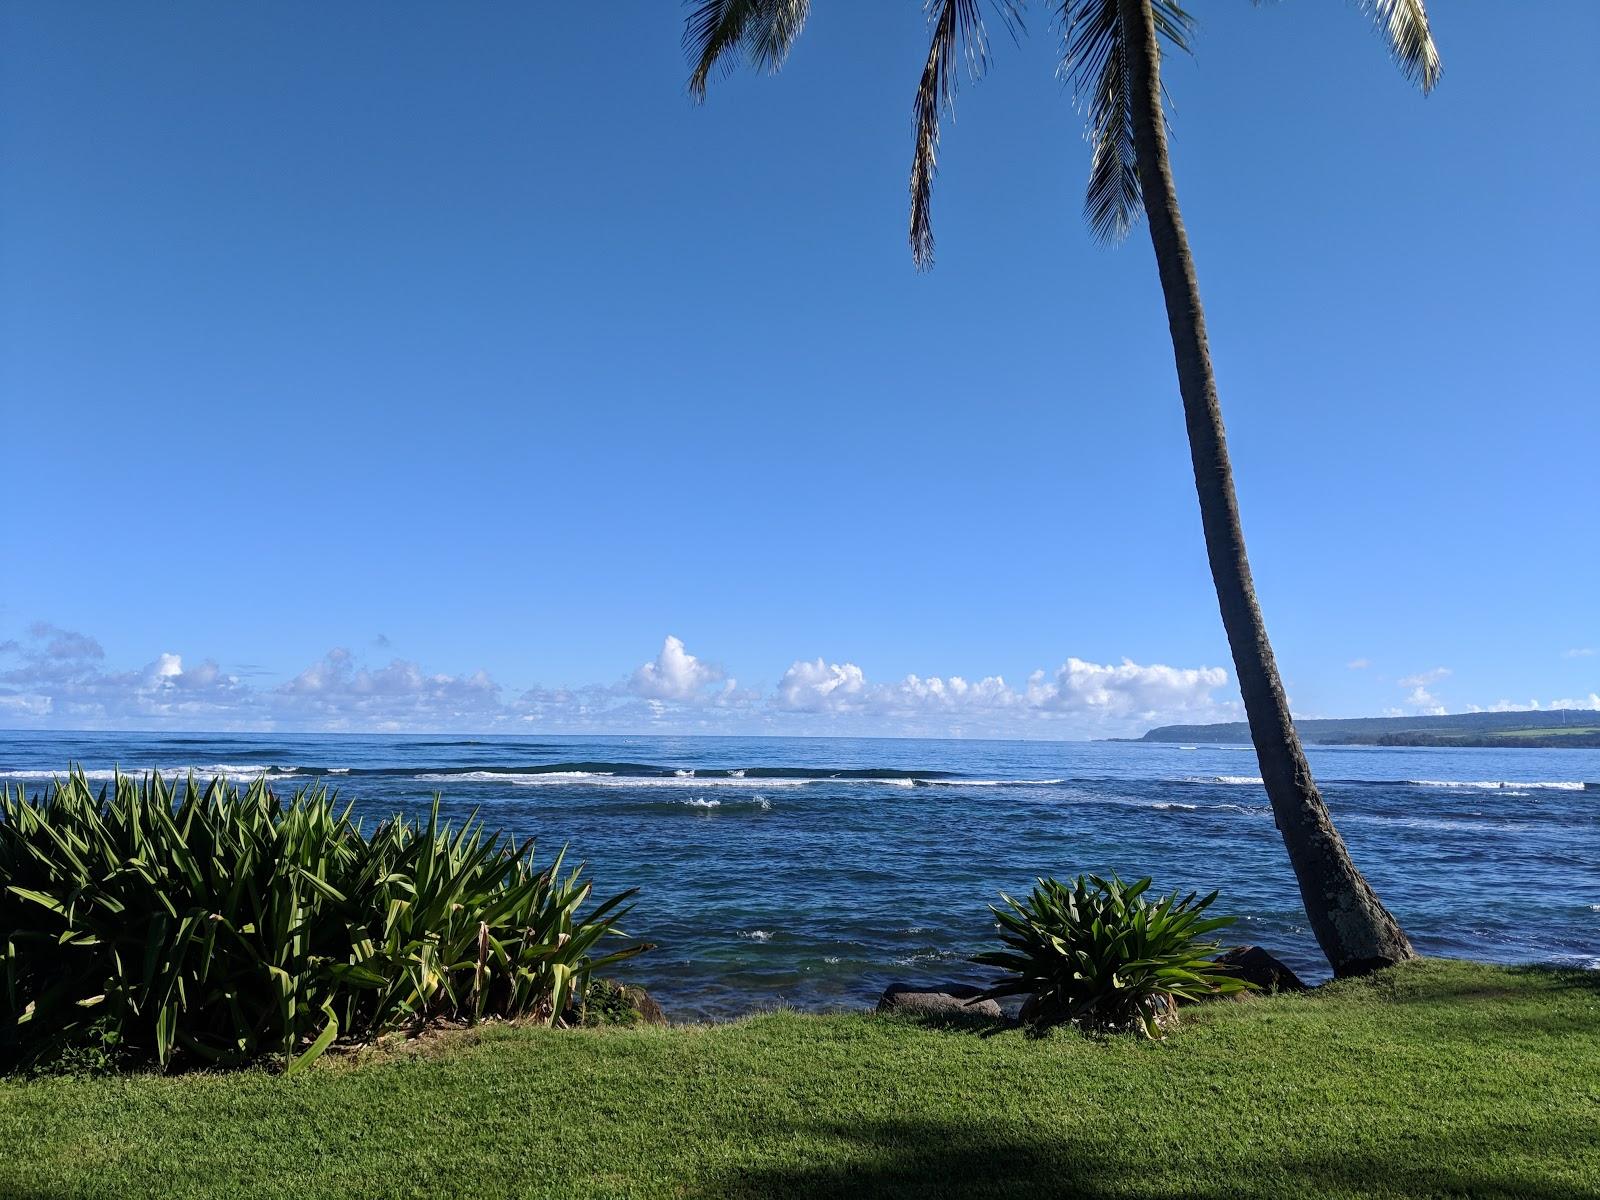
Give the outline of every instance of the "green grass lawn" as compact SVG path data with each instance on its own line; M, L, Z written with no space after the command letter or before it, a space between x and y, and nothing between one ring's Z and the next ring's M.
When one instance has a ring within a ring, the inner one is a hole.
M1429 961L1301 996L1213 1004L1193 1013L1167 1043L1089 1040L1069 1031L1034 1040L1012 1030L992 1036L873 1016L771 1014L721 1026L565 1031L493 1026L330 1062L292 1080L263 1073L0 1081L0 1195L7 1197L359 1196L961 1196L1600 1196L1600 975Z

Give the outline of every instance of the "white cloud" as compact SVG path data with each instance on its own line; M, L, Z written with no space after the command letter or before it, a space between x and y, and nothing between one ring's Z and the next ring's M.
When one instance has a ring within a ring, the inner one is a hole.
M813 661L797 661L790 666L778 683L777 696L779 707L793 711L836 713L854 711L863 706L868 689L863 671L853 663L827 665L821 657Z
M265 706L277 721L300 727L336 729L414 730L474 728L496 724L503 716L502 689L483 669L460 676L424 672L416 663L396 658L383 667L371 668L360 664L349 649L335 648L290 680L264 695Z
M978 679L909 675L896 682L873 683L855 663L829 663L821 659L794 662L777 684L776 704L786 711L855 718L857 727L874 722L918 733L937 732L1013 734L1045 723L1058 722L1081 733L1139 720L1225 719L1236 715L1232 705L1215 701L1210 693L1227 683L1227 673L1219 668L1174 668L1162 665L1143 666L1126 659L1119 665L1100 665L1072 657L1052 674L1036 670L1021 689L1012 687L999 675Z
M1416 715L1447 715L1447 708L1438 702L1438 698L1419 684L1410 693L1407 698L1408 703L1412 705Z
M53 708L53 701L51 697L24 693L0 693L0 713L7 713L16 718L40 719L48 716Z
M62 629L45 622L34 622L29 629L29 636L38 646L38 652L47 658L59 660L99 660L104 658L104 650L94 638L75 632Z
M684 642L676 636L668 635L656 659L641 665L633 674L629 686L636 695L659 701L691 702L704 699L706 690L725 680L725 673L719 668L704 662L686 650Z
M1531 699L1525 704L1517 703L1502 699L1488 706L1471 705L1467 710L1471 712L1513 712L1526 711L1530 712L1569 709L1587 709L1600 710L1600 693L1590 692L1586 697L1576 698L1558 698L1543 704L1537 699Z
M909 674L896 681L875 682L855 662L795 661L770 690L741 689L723 670L690 653L679 637L667 636L657 656L619 683L508 692L483 669L460 675L430 672L405 658L369 665L349 649L336 647L276 687L250 682L260 668L235 675L208 658L191 665L178 652L164 651L139 670L109 670L94 639L41 625L21 641L0 643L0 716L14 723L67 728L132 728L480 731L539 729L554 732L844 733L936 736L1055 737L1136 734L1152 723L1237 719L1240 707L1231 696L1215 697L1230 677L1220 668L1094 663L1072 657L1052 672L1036 671L1018 688L997 674L980 678Z
M1227 673L1220 668L1175 668L1163 665L1140 666L1125 658L1120 666L1101 666L1070 657L1057 673L1053 683L1040 687L1041 675L1037 673L1029 679L1029 696L1039 696L1041 704L1059 711L1095 711L1120 715L1186 712L1211 706L1210 693L1227 682Z
M1600 693L1590 692L1586 698L1576 699L1567 698L1552 700L1548 706L1552 709L1587 709L1600 710Z
M1430 689L1435 684L1453 674L1449 668L1440 666L1400 678L1396 682L1400 687L1411 689L1406 699L1412 710L1412 715L1446 715L1447 709Z
M1370 660L1364 657L1360 657L1352 660L1347 663L1347 668L1351 670L1362 670L1370 667Z
M1562 657L1569 659L1588 657L1596 655L1596 650L1591 647L1581 647L1579 648L1572 648L1564 651Z

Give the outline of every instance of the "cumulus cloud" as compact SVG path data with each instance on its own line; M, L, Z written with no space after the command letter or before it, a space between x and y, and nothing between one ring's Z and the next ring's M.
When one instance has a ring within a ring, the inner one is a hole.
M1583 710L1600 710L1600 692L1591 692L1585 697L1573 698L1569 697L1554 699L1545 704L1536 699L1531 699L1525 704L1502 699L1493 704L1485 706L1471 705L1468 710L1472 712L1506 712L1572 709Z
M1058 737L1139 733L1148 723L1237 719L1238 701L1215 694L1229 682L1221 668L1095 663L1073 657L1052 671L1035 671L1018 687L997 674L980 678L910 674L896 680L876 681L857 663L798 659L767 689L741 689L721 668L690 652L680 638L667 636L658 654L617 683L509 691L483 669L461 674L436 673L402 657L370 663L348 648L336 647L274 687L249 679L264 669L224 671L213 658L194 660L166 650L135 670L109 669L95 639L41 624L19 641L0 643L0 717L9 723L67 728L137 728L469 731L630 732L649 730L718 733L839 733L943 736Z
M1175 668L1158 664L1144 666L1125 659L1120 665L1096 664L1073 657L1051 673L1036 670L1021 687L1014 687L997 675L970 681L960 676L908 676L893 682L871 682L857 663L829 663L822 659L796 661L781 677L774 698L777 707L785 711L854 719L857 727L875 724L912 732L1023 734L1056 723L1066 727L1056 732L1102 730L1108 725L1136 720L1225 719L1237 715L1233 706L1211 695L1229 679L1221 668Z
M358 664L348 650L334 649L286 683L274 688L255 687L209 658L189 664L181 654L166 650L138 669L112 671L99 663L105 653L93 638L41 624L30 628L26 641L5 643L0 650L13 664L0 671L0 716L63 728L320 729L408 729L473 727L501 722L500 688L482 671L463 676L429 674L402 659L374 669Z
M686 650L684 642L676 636L668 635L656 659L641 665L632 675L629 685L633 693L647 699L661 701L691 702L704 698L707 689L725 681L725 674L720 668L704 662Z
M269 694L269 707L300 724L322 728L405 729L473 727L476 722L496 723L503 714L500 686L483 669L464 675L427 673L417 663L397 658L378 668L361 665L349 649L336 648Z
M828 664L820 657L813 661L795 661L778 682L777 700L779 707L792 711L835 713L852 711L862 705L867 689L864 673L856 664Z
M1041 675L1037 674L1029 680L1029 696L1037 694L1045 706L1068 711L1090 710L1117 715L1138 715L1194 711L1211 706L1211 692L1227 683L1227 673L1220 668L1175 668L1163 665L1140 666L1125 658L1120 666L1101 666L1070 657L1057 673L1054 680L1040 688Z
M236 677L224 673L215 661L207 659L187 669L178 653L162 653L138 670L110 671L100 665L106 654L95 638L40 622L30 626L25 642L10 641L0 648L14 663L0 673L0 712L66 727L78 724L91 727L109 722L149 723L199 719L212 712L248 708L250 693Z
M62 629L44 622L34 622L27 632L39 655L52 660L79 661L104 659L104 650L96 639L77 632Z
M1415 715L1446 715L1448 710L1438 699L1423 686L1419 684L1412 689L1407 698L1408 703L1412 706Z
M1402 677L1396 681L1400 687L1410 689L1406 701L1414 715L1434 716L1447 714L1448 709L1429 688L1453 674L1449 668L1440 666Z

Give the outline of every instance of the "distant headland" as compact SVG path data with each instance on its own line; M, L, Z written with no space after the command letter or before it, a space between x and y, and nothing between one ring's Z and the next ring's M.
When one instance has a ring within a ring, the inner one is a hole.
M1431 716L1296 720L1302 740L1309 744L1507 748L1600 748L1600 710L1562 709L1542 711L1486 712ZM1162 743L1249 743L1250 731L1244 722L1195 725L1172 725L1150 729L1141 738L1111 740Z

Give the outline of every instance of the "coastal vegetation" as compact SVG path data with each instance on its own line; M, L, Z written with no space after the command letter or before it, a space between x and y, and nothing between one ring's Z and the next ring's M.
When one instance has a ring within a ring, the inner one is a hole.
M1246 550L1194 261L1179 206L1168 153L1164 87L1161 79L1162 45L1188 52L1195 22L1175 0L1060 0L1064 73L1085 113L1093 149L1084 215L1097 237L1119 241L1146 215L1164 297L1210 568L1262 776L1316 938L1337 975L1359 974L1414 957L1411 943L1353 862L1324 805L1294 725L1257 597ZM918 268L932 264L931 197L938 156L941 116L953 107L962 60L977 74L988 58L979 0L929 0L931 43L914 99L914 145L910 181L910 245ZM685 23L684 44L693 67L688 91L703 100L711 73L745 56L760 71L780 68L806 21L810 0L696 0ZM1429 92L1442 70L1422 0L1373 0L1368 6L1404 74ZM1021 26L1022 0L999 0L996 6L1014 32Z
M592 972L648 948L637 943L610 949L631 891L588 907L592 886L558 854L540 866L532 839L519 845L470 818L457 827L440 820L437 797L425 823L394 816L370 831L322 785L280 798L260 779L244 790L222 777L170 786L158 775L119 778L99 793L76 771L31 798L8 786L0 800L0 1070L47 1067L64 1059L114 1067L238 1065L268 1058L300 1070L340 1039L366 1040L393 1030L501 1016L552 1024L585 989Z
M1219 943L1202 938L1233 923L1233 918L1204 916L1218 894L1180 896L1177 892L1152 902L1144 896L1153 882L1148 876L1128 885L1114 875L1109 881L1092 875L1079 877L1069 886L1054 879L1040 879L1030 896L1019 902L1005 895L1005 907L992 907L1005 949L979 954L974 961L1007 972L1009 976L986 991L987 997L1024 996L1022 1021L1036 1027L1074 1022L1091 1031L1117 1032L1135 1029L1155 1039L1175 1014L1177 1000L1193 1002L1237 993L1249 986L1207 957L1221 948Z
M946 1023L858 1014L811 1016L782 1011L722 1025L551 1030L534 1023L498 1023L322 1060L293 1079L262 1071L0 1081L0 1195L45 1197L430 1197L443 1195L661 1197L1277 1197L1600 1196L1600 1141L1593 1137L1600 1070L1600 979L1593 973L1425 960L1296 995L1258 996L1185 1008L1181 1034L1158 1043L1131 1037L1096 1039L1062 1028L1039 1040L1011 1030L984 1037Z
M367 1043L388 1033L499 1018L571 1025L663 1022L660 1008L644 991L594 974L651 947L638 943L603 953L633 890L586 909L591 887L557 857L540 869L531 840L519 847L470 818L457 829L440 821L437 795L425 825L395 815L368 834L321 784L282 799L260 778L243 790L223 776L169 786L160 775L121 776L97 794L78 770L30 798L19 788L0 795L0 926L5 932L0 1071L115 1071L280 1064L293 1075L336 1046ZM1250 985L1208 957L1221 945L1203 938L1233 919L1205 915L1218 893L1148 899L1149 877L1130 883L1090 875L1068 885L1042 878L1028 899L993 909L1004 949L974 959L1004 972L987 997L1023 996L1022 1022L1040 1028L1071 1022L1094 1032L1138 1031L1160 1038L1179 1003L1235 994Z
M1308 743L1332 745L1444 746L1491 748L1593 748L1600 745L1600 720L1593 709L1554 709L1541 712L1527 711L1465 713L1448 715L1357 718L1300 718L1295 721L1301 738ZM1135 741L1173 743L1241 743L1249 741L1249 726L1241 721L1201 725L1175 725L1152 728Z
M1600 1068L1600 977L1594 972L1419 959L1307 991L1270 956L1252 948L1213 960L1216 894L1152 896L1150 879L1042 879L1028 897L994 908L1002 947L975 960L1002 973L983 1002L818 1015L773 1011L718 1025L669 1025L643 990L595 974L647 947L617 942L630 891L593 905L579 873L469 821L389 819L369 830L320 785L280 800L267 785L120 777L97 793L77 771L30 798L10 790L0 800L0 926L6 931L0 1103L0 1195L197 1197L218 1195L419 1197L482 1190L521 1196L1195 1196L1600 1195L1600 1148L1590 1136ZM992 1004L1001 995L1025 999L1018 1018Z
M1380 735L1353 743L1383 746L1396 746L1522 749L1600 749L1600 726L1567 730L1556 728L1531 728L1509 731L1496 735L1452 735L1409 732Z

